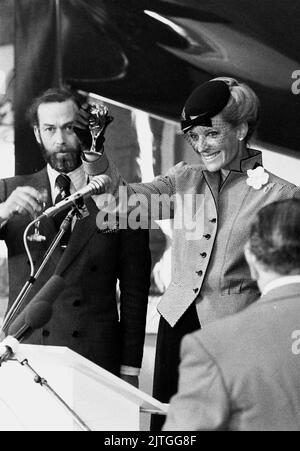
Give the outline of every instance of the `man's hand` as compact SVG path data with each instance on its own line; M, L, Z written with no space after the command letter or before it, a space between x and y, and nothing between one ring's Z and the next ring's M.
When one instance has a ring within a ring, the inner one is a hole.
M42 209L41 203L45 200L41 198L41 194L35 189L31 187L26 186L16 188L4 203L0 204L0 223L10 219L13 215L18 214L24 215L29 214L33 219L36 214L40 213Z
M132 385L136 388L139 388L139 380L138 376L133 376L121 374L120 378L126 382Z
M74 130L82 146L82 151L90 151L92 144L92 137L89 128L90 121L93 121L93 117L90 112L91 107L92 106L86 103L81 106L78 112L74 124ZM103 149L103 145L105 140L104 134L107 127L113 120L113 116L106 115L104 119L104 125L102 130L96 141L96 152L102 153Z

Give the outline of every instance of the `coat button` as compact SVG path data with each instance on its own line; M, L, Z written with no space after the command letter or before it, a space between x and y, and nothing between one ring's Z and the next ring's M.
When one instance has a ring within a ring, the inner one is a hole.
M201 253L200 252L200 256L204 258L208 257L207 256L207 253L205 252Z
M47 330L43 330L42 335L44 337L49 337L50 336L50 332Z
M197 271L196 270L196 274L201 277L203 275L203 271L201 270Z
M72 334L73 339L74 338L78 338L80 334L79 333L78 331L74 331Z
M204 239L205 237L208 241L211 237L211 235L210 234L206 234L205 236L204 234Z
M73 302L73 306L75 307L79 307L81 305L81 301L80 300L76 300Z
M92 265L94 266L91 266L90 270L91 272L95 272L98 268L97 265Z
M217 221L217 219L215 218L213 218L209 221L212 223L216 223Z
M197 293L199 290L199 288L194 288L193 292L194 290L194 293Z

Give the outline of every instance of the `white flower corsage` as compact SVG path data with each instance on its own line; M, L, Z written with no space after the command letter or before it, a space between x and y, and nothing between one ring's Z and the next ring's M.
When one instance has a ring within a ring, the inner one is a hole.
M252 187L256 190L259 190L263 185L267 184L267 183L269 179L269 175L262 166L260 166L253 170L247 170L247 173L248 177L246 181L248 185Z

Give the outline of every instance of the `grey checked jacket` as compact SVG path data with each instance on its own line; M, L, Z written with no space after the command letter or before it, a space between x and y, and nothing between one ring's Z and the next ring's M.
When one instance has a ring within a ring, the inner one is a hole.
M113 163L104 154L96 164L84 163L85 169L88 173L105 173L112 178L112 191L117 197L119 185L127 185L128 197L133 193L143 195L146 200L147 214L153 219L173 218L176 206L172 209L165 208L163 213L158 214L158 209L151 208L151 195L161 195L172 196L176 194L181 198L188 193L194 200L191 206L194 210L194 219L201 222L196 235L191 240L186 227L174 228L172 251L172 279L158 306L159 312L166 320L173 327L192 303L196 302L199 319L202 326L208 322L240 311L259 297L257 285L251 278L244 256L244 248L249 232L250 223L260 208L272 202L300 195L300 188L270 173L268 182L257 190L247 184L247 170L263 164L260 152L249 149L249 156L241 162L240 171L231 171L220 188L218 174L205 171L201 165L189 165L182 162L171 168L165 176L158 176L150 183L142 183L126 184Z

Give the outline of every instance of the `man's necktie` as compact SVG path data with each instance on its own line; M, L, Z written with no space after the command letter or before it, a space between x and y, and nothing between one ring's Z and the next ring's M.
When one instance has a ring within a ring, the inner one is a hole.
M59 190L59 192L55 199L55 204L63 200L70 195L70 187L71 181L69 177L65 174L59 174L56 180L56 186ZM64 209L53 217L55 223L58 230L62 222L65 218L68 213L69 209ZM62 238L60 243L63 247L67 245L71 234L71 227L65 232Z

